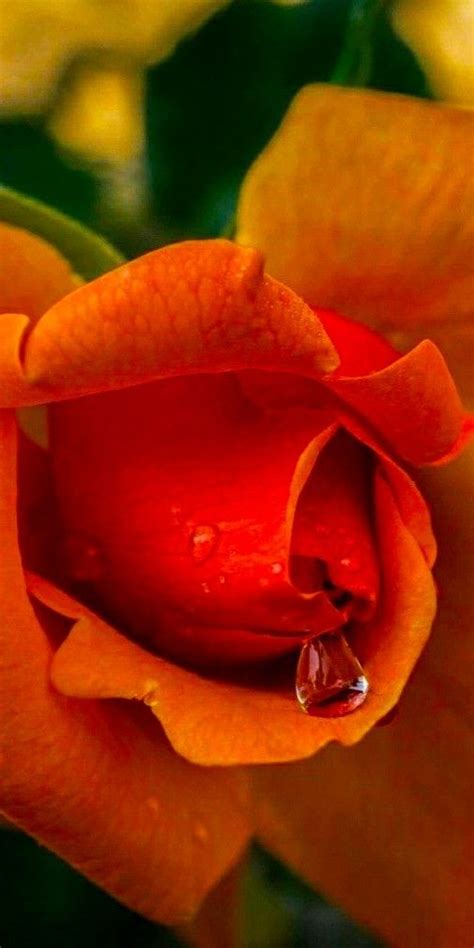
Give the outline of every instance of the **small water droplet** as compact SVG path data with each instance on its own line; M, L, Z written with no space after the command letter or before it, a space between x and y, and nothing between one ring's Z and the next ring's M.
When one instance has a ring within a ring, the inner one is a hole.
M205 824L201 820L196 820L193 826L193 835L199 842L204 843L208 842L209 836L209 831Z
M276 575L280 574L283 570L283 567L281 563L276 562L271 565L271 572Z
M63 543L63 553L65 565L68 575L73 582L94 582L102 577L104 570L104 559L100 545L87 535L76 532L70 532L65 537Z
M308 715L324 717L338 717L351 713L365 701L369 688L369 684L363 669L341 632L335 632L317 636L306 642L301 651L296 672L296 694L299 705Z
M195 562L199 564L205 562L214 553L219 541L219 529L214 525L208 524L205 524L194 527L190 535L189 542L191 554Z
M349 557L348 559L347 557L340 560L340 564L343 566L348 567L351 565L351 561Z
M225 576L221 574L220 576L219 574L218 580L219 584L223 585L227 581Z
M160 809L160 805L159 801L157 797L152 796L147 799L146 802L148 806L151 811L156 813Z
M209 586L208 583L204 582L201 585L201 587L203 591L207 596L208 593L209 595L211 591Z

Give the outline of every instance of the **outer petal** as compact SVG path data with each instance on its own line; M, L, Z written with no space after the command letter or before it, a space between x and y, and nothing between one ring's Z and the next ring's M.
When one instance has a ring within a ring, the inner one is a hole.
M16 546L15 525L14 419L1 413L2 456L0 517L3 553L0 576L2 612L1 693L1 745L2 767L1 805L6 815L128 905L154 919L173 922L193 913L203 896L240 852L248 833L241 773L204 770L190 766L172 752L156 724L118 703L77 702L57 695L48 684L51 647L41 625L52 635L65 630L53 613L40 612L38 621L27 599Z
M228 764L292 760L312 754L331 739L350 744L360 739L396 702L429 632L434 612L434 593L430 574L417 544L401 522L388 486L382 479L378 490L380 540L386 588L382 616L358 629L356 651L361 657L372 684L370 696L356 715L331 720L304 717L297 707L291 685L292 667L286 669L285 684L268 687L263 682L244 685L210 679L178 667L150 654L89 615L77 624L57 654L52 668L53 680L62 693L90 698L118 696L145 700L159 718L175 749L190 760L203 764Z
M390 452L413 464L440 463L459 453L469 425L458 394L445 362L435 345L426 339L403 357L380 336L362 324L318 308L316 313L338 353L341 363L331 375L321 380L323 385L311 378L281 373L248 370L240 373L241 382L248 397L257 404L269 408L293 405L326 407L345 424L359 428L358 435L363 441L369 431Z
M0 363L3 405L28 404L66 398L136 384L166 376L187 373L257 367L319 375L335 368L339 361L333 346L313 312L290 290L263 275L261 255L256 251L239 248L225 240L185 242L148 254L77 290L49 310L26 337L28 326L25 317L3 315L0 321Z
M474 115L469 112L399 96L311 85L298 94L279 131L252 167L243 186L238 215L237 239L263 250L270 274L287 283L311 304L335 309L389 332L416 328L410 343L427 335L436 340L437 328L447 319L456 339L455 352L461 356L466 329L464 321L472 311L472 236Z
M305 877L394 944L411 946L434 945L438 948L459 948L471 942L474 923L471 898L473 878L469 838L472 821L472 660L473 596L465 578L474 571L472 486L474 453L457 460L450 468L425 475L425 488L437 500L435 529L441 543L438 568L440 612L434 632L401 702L398 718L388 727L372 732L362 744L348 751L334 746L310 762L286 768L261 769L253 773L261 798L261 838Z
M376 432L392 451L413 464L421 465L440 460L454 449L462 433L464 417L462 405L454 383L439 351L430 341L426 340L413 350L384 369L362 377L328 379L326 384L329 389L338 395L354 414Z
M0 312L21 312L36 320L58 300L76 288L78 282L65 259L48 243L25 230L5 224L0 222Z

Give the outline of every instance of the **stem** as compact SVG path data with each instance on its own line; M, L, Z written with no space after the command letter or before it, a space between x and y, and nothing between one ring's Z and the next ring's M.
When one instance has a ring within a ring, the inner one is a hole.
M363 87L367 85L371 76L373 61L373 34L384 0L353 0L349 14L344 44L331 78L331 83L347 86Z

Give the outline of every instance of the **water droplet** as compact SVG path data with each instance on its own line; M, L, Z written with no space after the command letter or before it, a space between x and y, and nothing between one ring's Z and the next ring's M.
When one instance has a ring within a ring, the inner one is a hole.
M365 701L369 688L369 684L363 669L343 635L339 631L318 636L306 642L301 651L298 663L296 677L296 694L298 702L303 711L313 716L328 717L340 717L352 712Z
M276 562L271 565L271 572L276 575L280 574L283 570L283 567L281 563Z
M208 593L209 595L211 591L209 586L208 583L204 582L201 585L201 587L203 591L207 596Z
M205 824L199 820L196 820L193 826L193 835L199 842L204 843L208 842L209 836L209 831Z
M204 524L195 527L191 532L189 541L191 554L195 562L199 564L205 562L214 553L219 541L219 531L216 526L208 524Z
M148 806L151 811L156 813L160 809L160 805L159 801L157 797L152 796L147 799L146 802Z
M71 532L66 535L63 542L63 554L66 568L68 575L73 582L83 583L97 581L104 573L104 560L102 550L98 543L86 535L78 532Z
M226 583L226 578L222 573L218 578L218 582L222 585Z

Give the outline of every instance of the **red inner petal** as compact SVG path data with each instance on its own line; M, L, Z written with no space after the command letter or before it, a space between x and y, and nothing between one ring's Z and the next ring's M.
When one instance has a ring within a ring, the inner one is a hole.
M315 309L316 314L334 344L340 359L340 363L334 374L339 376L366 375L384 368L394 362L399 357L399 353L379 334L367 327L353 320L344 317L333 311Z
M37 571L51 578L57 576L58 566L57 561L60 533L60 528L49 454L45 450L32 441L20 429L18 433L18 494L17 507L19 540L23 563L27 569Z
M340 431L323 449L313 470L300 495L294 519L291 543L291 562L294 582L307 593L324 587L329 591L333 602L343 608L349 604L344 590L374 606L377 598L379 583L377 553L372 527L372 460L369 452L346 432Z
M236 376L229 374L186 377L55 405L51 411L51 446L57 492L69 558L69 582L89 578L82 591L90 603L136 637L182 661L184 640L190 664L201 659L201 647L208 656L212 638L216 655L225 658L239 629L246 630L247 647L240 649L247 660L263 654L263 635L267 639L269 655L280 654L306 635L338 626L343 618L324 595L311 603L291 584L287 570L289 537L288 510L293 477L300 458L311 442L326 429L330 418L314 409L262 411L245 398ZM262 640L254 645L250 632L260 633Z

